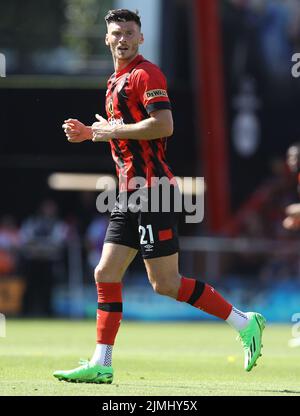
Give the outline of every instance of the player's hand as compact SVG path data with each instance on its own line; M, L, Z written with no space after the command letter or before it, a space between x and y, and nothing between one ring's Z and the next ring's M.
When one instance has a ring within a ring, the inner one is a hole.
M97 117L98 122L93 123L92 128L93 137L92 140L94 142L105 142L110 141L112 137L111 136L112 132L111 131L111 127L107 120L102 117L98 114L96 114L96 119Z
M91 140L92 138L92 131L90 127L85 125L78 120L76 119L67 119L62 126L69 142L74 143L78 143L82 142L86 140Z

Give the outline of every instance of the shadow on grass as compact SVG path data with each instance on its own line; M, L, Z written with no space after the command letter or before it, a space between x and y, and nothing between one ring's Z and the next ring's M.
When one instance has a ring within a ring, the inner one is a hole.
M299 394L300 396L300 391L286 390L287 389L283 390L252 390L255 391L265 392L280 393L295 394Z
M168 384L160 385L154 385L140 384L140 385L128 383L121 383L117 385L117 387L121 386L125 386L139 388L137 387L144 388L156 388L160 389L165 388L169 388L178 389L189 390L193 389L194 390L198 388L203 390L204 386L202 385L194 385L196 384L183 386L181 385L166 385ZM289 390L285 389L281 390L261 389L242 389L242 388L237 391L242 392L253 392L270 393L293 394L299 394L300 396L300 390L296 391L297 390ZM214 392L223 392L227 390L220 388L213 388L209 387L208 386L207 391ZM232 394L228 394L229 397Z

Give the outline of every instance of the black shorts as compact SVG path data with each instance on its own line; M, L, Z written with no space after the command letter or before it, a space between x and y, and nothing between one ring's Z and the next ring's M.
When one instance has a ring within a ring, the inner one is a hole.
M170 196L170 209L165 213L160 202L159 212L153 212L149 205L150 196L147 190L147 197L143 192L143 200L149 209L145 210L141 209L141 204L134 206L130 203L128 209L124 209L123 197L130 198L130 193L123 193L119 195L111 215L105 238L105 243L114 243L127 246L141 251L142 257L146 259L168 256L177 253L179 248L177 224L178 224L179 213L174 211L174 189Z

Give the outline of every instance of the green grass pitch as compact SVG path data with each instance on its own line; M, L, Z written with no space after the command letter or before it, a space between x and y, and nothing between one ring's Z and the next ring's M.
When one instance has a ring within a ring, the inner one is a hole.
M243 355L241 345L235 340L236 332L224 323L141 323L123 322L119 334L114 350L114 362L115 378L112 385L79 384L59 382L51 375L55 369L70 369L77 366L79 358L89 358L93 352L95 340L95 325L94 321L28 320L17 320L7 319L7 338L0 338L0 395L45 396L75 396L79 395L102 396L168 396L241 395L245 396L256 395L300 395L300 347L292 349L288 345L288 341L291 337L291 325L268 325L264 334L263 356L258 360L258 366L248 373L243 370Z

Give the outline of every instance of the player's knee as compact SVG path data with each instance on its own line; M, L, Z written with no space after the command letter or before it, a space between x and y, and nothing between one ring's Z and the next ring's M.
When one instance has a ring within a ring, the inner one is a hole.
M94 271L94 276L96 284L97 283L102 281L102 277L104 276L103 271L101 267L97 266Z
M173 297L173 294L174 290L171 283L167 280L159 280L155 281L152 281L151 283L154 291L158 294L166 296L170 296Z
M105 267L101 265L99 265L95 268L94 273L95 282L98 283L102 282L103 283L107 282L108 283L116 281L114 280L116 279L112 276L111 275L110 271Z

